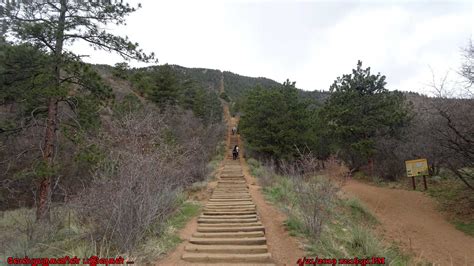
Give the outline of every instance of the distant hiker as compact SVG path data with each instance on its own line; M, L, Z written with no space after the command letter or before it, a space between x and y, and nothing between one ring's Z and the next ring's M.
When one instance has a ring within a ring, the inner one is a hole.
M235 135L237 131L237 127L236 129L235 125L232 129L232 135Z
M236 160L238 157L239 149L237 145L236 144L232 150L233 160Z

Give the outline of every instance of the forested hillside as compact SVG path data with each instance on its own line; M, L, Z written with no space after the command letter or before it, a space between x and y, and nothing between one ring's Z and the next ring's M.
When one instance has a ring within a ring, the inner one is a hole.
M243 76L228 71L224 71L224 81L226 92L233 101L237 101L249 90L257 86L260 86L264 88L268 88L277 87L281 86L281 83L265 78L261 77L255 78Z
M143 51L137 43L109 31L108 25L125 26L127 16L141 7L118 1L48 1L0 1L0 177L0 259L12 256L47 257L76 256L81 258L96 255L111 257L123 255L136 260L137 264L153 263L155 259L180 242L175 224L183 224L199 211L199 205L188 200L191 194L201 190L204 196L209 178L223 159L227 121L238 127L238 135L232 134L232 145L244 144L233 164L238 173L230 173L230 184L240 186L247 200L264 190L274 202L285 204L286 228L310 239L310 252L335 257L358 257L383 256L392 262L407 261L372 239L367 228L344 223L348 221L373 222L374 218L355 201L338 198L339 185L354 177L378 184L406 181L405 161L425 157L428 162L428 183L437 185L429 193L441 199L442 206L453 213L453 223L464 232L474 235L474 105L473 90L474 48L472 44L465 48L463 66L457 71L459 81L451 89L445 79L431 85L436 94L430 97L408 92L387 90L386 76L357 61L353 69L343 69L330 87L315 91L305 91L297 87L296 82L243 76L227 71L157 63L154 53ZM73 43L82 42L106 53L118 54L124 61L113 66L86 63ZM252 169L262 186L247 186L246 167L241 167L249 157ZM198 232L197 236L206 234L208 243L227 235L227 224L217 228L217 235ZM251 223L260 219L253 201L244 205L251 205ZM233 223L233 210L218 211ZM149 64L143 68L130 67L130 60ZM228 201L228 186L216 201ZM271 229L286 234L282 222ZM257 236L264 234L264 227L258 224ZM238 238L255 232L237 232ZM456 95L449 94L450 89L463 91ZM231 201L240 201L238 192ZM259 245L267 243L256 237Z

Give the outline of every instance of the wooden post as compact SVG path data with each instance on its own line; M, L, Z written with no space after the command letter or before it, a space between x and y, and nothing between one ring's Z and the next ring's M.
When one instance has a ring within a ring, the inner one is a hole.
M423 175L424 189L427 190L427 186L426 175Z
M416 177L412 176L412 181L413 189L416 190L415 178Z

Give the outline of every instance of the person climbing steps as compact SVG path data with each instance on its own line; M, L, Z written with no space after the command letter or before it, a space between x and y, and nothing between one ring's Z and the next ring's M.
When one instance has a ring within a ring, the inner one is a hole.
M239 151L239 147L236 145L235 145L232 151L233 159L234 160L236 160L238 157Z

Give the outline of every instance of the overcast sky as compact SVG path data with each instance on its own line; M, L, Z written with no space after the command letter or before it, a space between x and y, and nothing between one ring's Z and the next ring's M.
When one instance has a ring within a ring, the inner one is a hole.
M114 31L140 43L143 50L155 52L160 63L176 64L188 67L199 67L232 71L241 75L266 77L281 82L288 78L296 83L299 88L307 90L327 90L336 77L351 71L359 59L363 61L363 66L370 66L373 72L380 72L387 76L388 88L414 91L430 94L430 89L425 85L431 81L431 68L437 76L443 76L449 69L453 74L461 63L461 48L466 46L474 34L474 6L472 1L283 1L169 1L141 0L143 8L128 17L128 25ZM104 53L92 52L80 44L76 44L75 52L93 55L85 61L112 64L122 61L119 57Z

